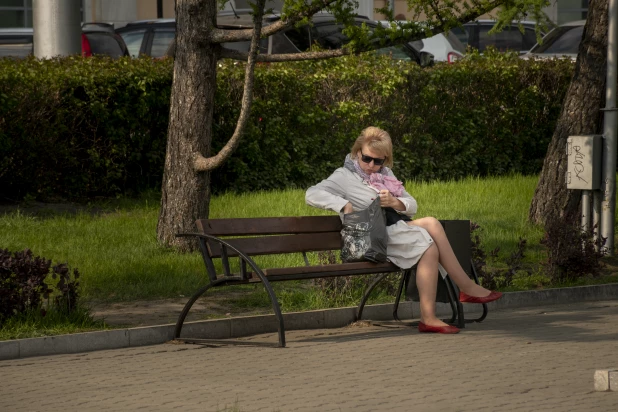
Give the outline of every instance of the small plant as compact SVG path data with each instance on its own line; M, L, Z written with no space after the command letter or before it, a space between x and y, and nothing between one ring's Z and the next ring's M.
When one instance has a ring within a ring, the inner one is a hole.
M472 239L472 259L481 283L485 288L492 289L497 289L512 285L513 281L515 277L521 277L522 275L531 276L532 274L529 270L525 270L522 263L525 256L525 251L527 243L526 239L520 237L515 251L505 260L506 268L488 270L486 269L488 257L493 260L497 259L500 249L498 247L486 254L482 247L481 235L482 229L477 223L471 222L470 228Z
M73 270L72 278L67 264L59 264L52 267L51 261L34 255L31 250L27 249L21 252L12 253L5 249L0 249L0 325L13 316L38 310L43 317L46 311L43 304L44 299L48 301L47 308L50 308L49 299L54 292L46 282L48 275L52 274L52 279L58 279L56 286L57 292L53 299L53 308L67 314L76 309L78 294L77 288L79 284L76 279L80 276L77 269Z
M314 280L314 284L318 290L330 304L335 306L351 304L352 303L356 304L364 292L374 280L376 275L367 275L365 276L343 276L327 278L319 278ZM376 296L382 293L394 296L396 291L398 278L391 275L382 281L373 291L372 296ZM323 252L318 252L318 260L320 265L335 264L339 263L336 254L332 251L327 251Z
M584 276L599 277L604 264L600 259L604 256L603 249L606 239L599 237L595 242L596 232L596 226L587 231L582 230L577 222L568 222L554 217L545 224L545 236L540 242L547 250L547 261L543 264L547 273L554 281L561 282L575 279Z

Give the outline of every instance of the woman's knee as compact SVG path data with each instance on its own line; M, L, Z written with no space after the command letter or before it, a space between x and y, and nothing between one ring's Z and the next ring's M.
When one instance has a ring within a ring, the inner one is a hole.
M409 223L412 224L422 227L428 230L440 227L441 228L442 227L440 221L434 217L426 217L418 219L417 219Z
M439 259L439 251L437 247L433 242L425 251L420 259L424 259L426 261L430 260L434 260L437 262Z

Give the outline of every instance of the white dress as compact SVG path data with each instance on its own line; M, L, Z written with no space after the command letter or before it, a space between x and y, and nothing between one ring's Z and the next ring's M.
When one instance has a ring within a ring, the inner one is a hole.
M368 185L357 173L343 167L336 170L331 176L307 190L305 199L308 204L315 207L331 210L343 216L342 209L349 201L355 210L361 210L367 208L375 198L377 194L376 190ZM388 238L387 251L388 260L403 269L407 269L415 265L429 246L433 245L433 240L427 231L419 226L409 225L404 221L400 221L395 224L387 227ZM402 196L397 198L405 205L405 210L398 212L412 218L417 210L417 201L404 190ZM383 167L389 176L395 177L389 168Z

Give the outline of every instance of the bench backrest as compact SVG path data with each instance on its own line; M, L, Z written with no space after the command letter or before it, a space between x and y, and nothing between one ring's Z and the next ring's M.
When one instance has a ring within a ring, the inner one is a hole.
M341 237L340 233L342 226L339 216L333 215L331 216L273 217L259 218L209 219L198 220L196 223L200 232L219 237L225 237L227 242L249 255L261 255L304 252L332 250L341 249ZM212 242L208 242L208 251L213 258L222 256L220 247ZM228 255L234 256L231 250Z
M203 219L196 222L199 230L203 233L219 237L230 237L225 240L249 255L261 255L334 250L339 250L341 246L341 237L340 233L342 226L339 216L335 215L324 216L280 217L250 218L216 219ZM455 253L463 268L469 273L471 253L470 224L469 220L440 220L443 226ZM221 248L213 242L208 242L207 247L212 258L221 257ZM234 256L234 251L229 251L228 256Z

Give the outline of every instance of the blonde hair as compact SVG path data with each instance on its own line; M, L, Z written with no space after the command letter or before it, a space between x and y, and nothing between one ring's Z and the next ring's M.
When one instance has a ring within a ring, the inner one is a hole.
M364 144L369 146L374 151L385 157L385 161L384 165L391 167L393 166L392 143L390 136L386 131L377 127L371 126L364 129L356 140L351 150L351 156L353 159L357 158L358 154Z

